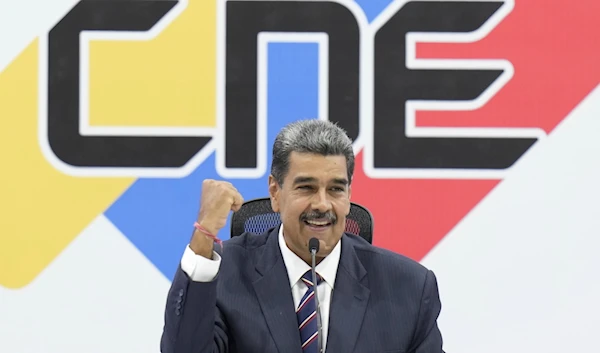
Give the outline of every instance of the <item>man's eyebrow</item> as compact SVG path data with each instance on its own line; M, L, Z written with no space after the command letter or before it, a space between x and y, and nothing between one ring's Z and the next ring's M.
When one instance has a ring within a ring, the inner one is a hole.
M348 185L348 180L344 178L335 178L334 180L333 178L333 183L338 184L344 185Z
M299 176L301 177L296 177L293 182L293 184L309 183L318 181L317 180L317 179L313 177L309 177ZM348 180L344 178L335 178L331 180L331 183L345 186L348 185Z
M316 178L312 177L296 177L293 183L296 184L304 183L315 182L316 180Z

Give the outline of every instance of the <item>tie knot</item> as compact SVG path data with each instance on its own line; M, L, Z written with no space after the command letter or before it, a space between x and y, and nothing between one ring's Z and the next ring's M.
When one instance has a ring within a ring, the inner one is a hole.
M302 276L301 280L305 283L307 287L311 288L313 287L313 283L312 272L313 271L309 270ZM318 273L316 274L317 280L317 286L322 282L322 278Z

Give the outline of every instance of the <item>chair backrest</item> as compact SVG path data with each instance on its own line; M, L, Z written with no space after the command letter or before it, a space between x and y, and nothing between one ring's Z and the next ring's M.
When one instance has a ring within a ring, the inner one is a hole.
M245 232L256 234L262 233L280 224L280 215L272 210L271 205L271 200L267 197L246 201L238 211L233 213L231 223L231 237L238 236ZM351 203L350 213L346 218L346 226L345 231L361 237L372 244L373 230L373 222L372 215L368 209L356 203Z

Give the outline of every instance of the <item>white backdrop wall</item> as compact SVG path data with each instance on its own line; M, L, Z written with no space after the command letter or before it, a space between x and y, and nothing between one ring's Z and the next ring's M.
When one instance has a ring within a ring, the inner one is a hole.
M58 55L55 64L67 59L64 69L49 65L46 50L73 30L63 19L79 5L78 19L95 8L91 0L15 1L0 0L0 145L2 152L0 238L0 351L13 353L158 352L164 306L173 271L188 239L198 203L201 179L209 177L232 180L248 200L266 194L267 158L274 133L287 122L304 117L327 118L333 109L326 90L340 90L328 65L330 36L263 37L262 68L257 84L258 102L258 164L254 170L235 170L223 166L224 112L223 88L224 1L176 1L142 42L133 33L108 36L89 45L89 53L77 58L88 63L88 72L69 70L73 57ZM470 353L596 351L595 333L600 326L599 236L600 164L600 87L599 52L588 43L600 34L592 16L600 11L600 3L593 0L544 2L536 0L497 1L498 7L475 33L427 38L417 56L473 60L450 68L502 68L503 76L466 106L425 105L415 125L441 128L450 137L470 134L457 128L476 128L469 133L479 136L515 136L540 138L510 168L498 170L383 171L374 164L372 137L378 126L373 116L374 57L398 48L374 48L377 30L411 2L403 1L339 1L354 17L361 35L360 66L355 69L360 81L358 136L354 136L358 158L353 200L371 208L375 219L375 244L406 254L432 269L437 275L443 307L439 321L447 352ZM80 135L176 135L207 136L211 138L186 165L173 168L128 168L100 162L112 151L95 153L58 137L49 129L48 90L72 71L89 90L88 97L58 93L66 107L88 101L90 127L112 126ZM70 164L56 146L63 142L89 165ZM52 27L64 31L47 40ZM473 44L440 44L436 42L468 42ZM409 63L413 70L428 64ZM433 67L448 65L431 60ZM474 8L473 18L484 10Z

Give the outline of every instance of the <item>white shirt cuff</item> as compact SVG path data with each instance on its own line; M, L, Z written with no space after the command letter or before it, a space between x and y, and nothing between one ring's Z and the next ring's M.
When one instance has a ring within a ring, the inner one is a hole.
M181 268L190 278L193 282L209 282L213 281L217 274L221 263L221 256L213 250L213 259L208 259L203 256L195 254L188 245L185 250L181 262Z

